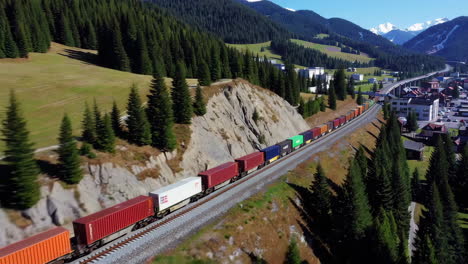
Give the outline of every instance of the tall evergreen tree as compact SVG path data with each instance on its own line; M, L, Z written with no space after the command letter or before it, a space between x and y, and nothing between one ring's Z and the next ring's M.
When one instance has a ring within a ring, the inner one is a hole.
M353 79L351 75L348 81L347 88L347 90L348 96L349 94L352 98L353 100L355 97L354 77Z
M358 93L357 97L356 102L358 105L362 105L363 103L363 99L364 101L362 94L361 87L359 87Z
M331 206L332 194L329 186L327 182L327 178L323 169L320 162L317 167L317 171L314 175L314 179L310 188L311 194L311 204L310 204L317 213L321 219L321 223L330 223L331 218Z
M90 144L94 144L96 140L96 130L95 121L87 103L85 103L85 108L83 116L82 125L82 140Z
M171 99L163 78L159 70L157 71L152 81L151 86L150 93L148 96L148 104L147 113L148 119L151 129L152 146L156 147L162 151L173 151L176 147L176 139L173 130L173 116Z
M300 264L301 262L300 252L295 239L291 239L286 255L285 264Z
M103 118L102 122L98 129L98 133L97 144L96 148L99 150L110 153L115 153L115 136L114 132L112 128L112 122L110 116L106 113Z
M416 131L419 127L417 121L417 117L415 112L414 111L410 111L407 117L407 128L411 131Z
M198 116L202 116L206 114L206 106L200 85L198 85L196 89L196 93L194 103L193 102L193 107L194 113Z
M176 76L174 77L173 84L172 94L174 118L176 123L183 124L190 124L193 111L192 106L192 101L187 83L185 77L185 69L182 63L177 64Z
M7 187L4 191L6 205L13 208L23 210L31 207L39 201L40 197L40 191L37 179L39 172L34 156L33 144L29 140L29 132L26 127L26 122L21 112L19 103L14 92L10 92L9 105L6 110L6 117L3 121L2 133L5 144L4 161L8 168L8 172L6 175L2 173L3 186Z
M466 146L462 149L461 157L458 163L457 168L456 180L459 184L454 186L454 193L455 193L458 204L465 207L468 207L468 196L466 195L468 192L468 170L465 168L468 168L468 145L464 145Z
M128 130L128 139L130 143L135 144L140 146L147 145L151 145L151 135L150 126L138 92L136 85L132 85L128 100L127 109L127 118L126 122Z
M334 85L334 80L330 81L330 87L328 93L328 104L331 110L336 110L337 105L336 104L336 97Z
M63 181L69 184L76 184L80 182L83 177L83 172L80 166L80 159L77 147L77 145L72 133L72 125L69 117L65 114L62 120L62 123L60 128L59 143L59 147L57 151L59 158L58 168L59 176Z
M419 197L421 189L421 181L419 172L418 168L415 168L411 181L412 196L414 200Z
M393 219L392 213L390 212L387 214L385 210L382 207L379 212L378 216L375 220L375 223L377 243L375 246L378 252L378 255L382 263L397 263L398 255L398 238L397 234L396 225Z
M151 60L148 53L148 49L145 38L143 35L142 31L138 31L137 37L136 50L137 56L136 54L135 67L134 72L148 75L153 73L153 69Z
M335 91L338 99L341 100L345 100L346 98L346 77L344 69L341 68L335 72L334 81L335 87Z
M121 137L123 137L124 132L123 134L122 126L120 120L121 116L120 111L115 100L114 99L111 114L112 127L114 132L116 136Z
M198 78L199 76L199 84L202 86L209 86L211 83L211 76L210 71L208 65L204 62L203 61L199 67Z

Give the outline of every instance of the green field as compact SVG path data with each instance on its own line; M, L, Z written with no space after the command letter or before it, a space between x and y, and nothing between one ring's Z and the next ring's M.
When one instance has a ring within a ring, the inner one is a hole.
M261 58L262 57L266 56L268 58L272 59L276 59L278 63L282 63L281 59L282 59L281 55L280 55L273 53L270 47L272 41L268 41L268 42L253 44L227 44L228 46L233 47L241 51L245 51L248 50L252 52L256 55L258 54ZM263 47L264 51L261 51Z
M349 61L353 62L356 61L366 63L370 62L373 59L364 54L358 55L354 54L344 53L340 51L332 51L327 49L330 48L338 48L334 46L318 44L306 41L296 39L292 39L291 41L299 45L309 48L315 49L324 53L331 57L332 57Z
M94 58L95 51L84 50L72 48L53 43L50 52L45 54L31 53L29 59L0 59L0 81L2 85L0 89L0 117L3 121L4 109L8 102L9 91L14 89L21 104L22 109L28 123L28 127L31 133L31 138L37 148L44 147L57 144L58 129L64 113L68 113L73 123L75 134L79 135L80 124L82 116L83 108L85 101L92 105L94 98L102 110L110 111L114 98L122 111L125 107L130 85L134 84L138 85L142 96L147 93L151 76L140 75L103 68L76 58L87 57ZM0 141L0 150L4 149L3 142ZM189 83L193 83L192 79Z

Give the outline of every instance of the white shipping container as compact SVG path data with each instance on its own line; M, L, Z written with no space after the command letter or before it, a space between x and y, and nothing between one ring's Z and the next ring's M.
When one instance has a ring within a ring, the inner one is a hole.
M169 185L156 190L149 193L149 196L152 197L156 207L161 211L171 207L197 194L202 192L202 186L201 177L190 177Z

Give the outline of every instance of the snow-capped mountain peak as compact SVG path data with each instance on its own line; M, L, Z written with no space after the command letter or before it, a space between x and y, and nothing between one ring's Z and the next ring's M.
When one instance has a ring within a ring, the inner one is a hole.
M292 12L296 12L296 10L291 8L284 8L287 10Z
M406 28L406 31L422 31L432 26L444 23L450 20L446 18L439 18L432 21L427 21L423 23L417 23Z
M393 30L396 30L397 28L396 26L388 22L387 23L381 24L374 28L372 28L369 30L375 34L382 35L380 34L385 34Z

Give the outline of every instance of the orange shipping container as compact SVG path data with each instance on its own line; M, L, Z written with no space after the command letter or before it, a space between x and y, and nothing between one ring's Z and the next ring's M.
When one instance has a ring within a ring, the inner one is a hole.
M359 113L360 114L362 114L364 111L364 107L360 105L359 107L358 105Z
M328 128L329 127L325 124L324 124L320 126L321 131L321 135L323 135L327 132Z
M50 262L66 255L71 252L70 237L69 231L66 229L61 227L57 227L47 231L28 238L0 249L0 264L41 264Z

